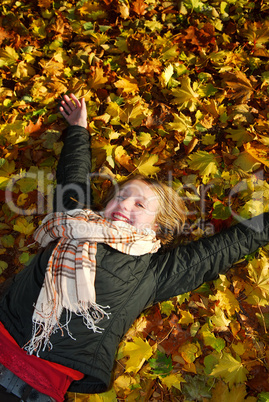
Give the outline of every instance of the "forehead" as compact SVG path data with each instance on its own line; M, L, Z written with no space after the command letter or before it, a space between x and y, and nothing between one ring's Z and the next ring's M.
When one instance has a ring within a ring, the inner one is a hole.
M138 196L145 198L154 198L158 199L158 197L151 186L143 181L144 180L131 180L124 184L119 188L119 191L125 193L129 195Z

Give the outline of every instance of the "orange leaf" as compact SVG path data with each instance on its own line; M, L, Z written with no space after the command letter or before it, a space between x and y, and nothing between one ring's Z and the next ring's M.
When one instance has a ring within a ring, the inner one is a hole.
M249 143L245 143L244 146L245 151L252 156L252 157L266 166L269 167L269 162L268 147L265 146L260 144L255 144L255 146Z
M133 9L135 13L139 15L143 15L146 14L146 5L144 1L145 0L135 0L137 1L133 2Z

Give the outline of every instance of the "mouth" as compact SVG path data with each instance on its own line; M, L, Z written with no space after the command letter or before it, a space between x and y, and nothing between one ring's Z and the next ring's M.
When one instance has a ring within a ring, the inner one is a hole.
M131 220L129 219L124 215L119 212L113 212L111 216L113 220L118 221L127 222L125 223L131 224Z

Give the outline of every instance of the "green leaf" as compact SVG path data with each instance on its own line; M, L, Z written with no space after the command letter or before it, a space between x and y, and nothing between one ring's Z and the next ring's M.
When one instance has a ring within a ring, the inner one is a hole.
M171 313L171 312L175 310L175 308L172 302L173 301L165 301L160 304L161 309L161 313L164 314L169 317Z
M158 357L149 359L149 363L152 370L152 374L160 376L165 376L169 374L172 370L173 366L172 364L172 360L171 356L167 357L166 356L165 354L157 350L157 356Z
M1 240L2 246L6 248L10 248L14 246L15 240L13 236L9 234L10 235L6 235L2 236Z
M0 273L1 275L3 271L7 268L8 268L8 266L7 262L3 261L0 261Z
M204 397L205 398L211 398L211 391L212 385L208 383L208 379L203 376L199 375L192 377L186 374L185 378L186 384L185 382L182 386L182 390L183 394L187 397L186 399L190 401L202 401Z
M25 264L29 261L30 257L30 254L28 252L24 252L19 256L19 260L21 264Z
M219 201L218 201L213 204L213 208L212 217L216 219L226 220L227 219L231 216L231 209Z
M269 402L269 392L263 392L259 394L258 397L257 402Z
M225 343L224 339L215 337L214 333L211 332L208 326L208 324L204 324L202 328L200 330L200 334L203 336L204 342L206 346L210 346L218 352L220 352L224 349L225 345Z

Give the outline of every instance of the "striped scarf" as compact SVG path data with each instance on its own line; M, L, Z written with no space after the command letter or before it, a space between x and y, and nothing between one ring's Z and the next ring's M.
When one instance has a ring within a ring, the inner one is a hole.
M90 210L77 209L73 211L52 213L46 216L41 225L34 234L34 238L42 247L46 247L52 240L59 240L50 257L45 275L45 279L36 303L32 319L33 323L33 332L31 340L24 347L30 355L35 352L38 356L40 349L45 350L46 346L52 347L50 336L58 330L65 329L70 337L74 339L68 328L72 313L82 317L84 325L95 332L101 332L101 328L95 325L105 317L109 318L109 314L105 311L109 306L104 307L96 303L95 284L97 243L104 243L123 253L136 256L156 252L160 246L160 242L156 238L155 232L151 230L138 231L132 226L124 222L107 220ZM65 323L60 323L60 319L63 309L67 310Z

